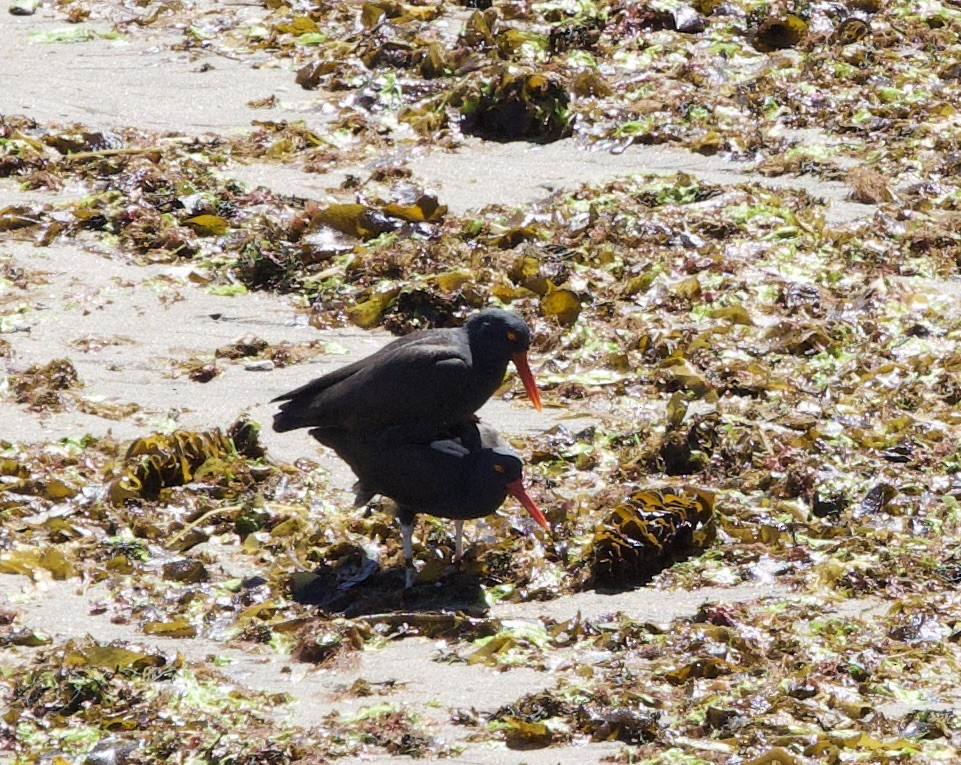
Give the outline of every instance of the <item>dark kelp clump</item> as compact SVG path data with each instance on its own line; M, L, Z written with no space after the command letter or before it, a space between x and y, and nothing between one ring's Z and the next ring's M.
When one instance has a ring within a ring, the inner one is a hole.
M35 365L18 374L14 375L12 388L16 401L21 404L25 404L35 411L60 411L68 404L64 393L82 387L73 364L67 359L56 359L44 365Z
M137 496L151 501L158 498L162 489L179 486L198 478L201 473L213 476L232 459L239 457L260 458L264 453L257 440L257 427L246 421L240 420L225 433L218 429L205 432L175 431L169 434L156 434L136 440L128 447L120 474L108 482L107 491L111 501L118 504Z
M475 98L466 98L461 108L463 113L462 130L483 138L500 141L525 140L548 142L569 136L573 131L573 118L569 108L570 98L564 86L556 77L535 72L515 72L504 69L483 86Z
M714 494L708 491L687 489L680 491L650 489L635 491L616 501L607 495L599 506L614 507L599 526L588 548L587 556L590 562L591 582L595 587L626 589L646 580L663 569L704 549L713 542L716 535L714 515Z

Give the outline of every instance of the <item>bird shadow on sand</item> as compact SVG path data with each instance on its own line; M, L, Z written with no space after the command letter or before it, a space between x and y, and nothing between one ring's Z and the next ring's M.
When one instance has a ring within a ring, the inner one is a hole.
M311 572L300 572L292 576L289 584L293 599L302 604L315 606L325 612L350 618L393 611L412 612L457 611L476 616L483 616L488 611L480 576L453 568L432 581L418 581L410 588L404 588L404 568L376 568L358 581L344 581L343 576L331 567L321 567Z

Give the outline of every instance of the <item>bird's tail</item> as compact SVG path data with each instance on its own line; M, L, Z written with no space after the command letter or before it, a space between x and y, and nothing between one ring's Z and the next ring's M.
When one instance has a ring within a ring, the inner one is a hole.
M301 428L316 426L316 414L312 417L304 414L302 406L295 406L295 402L291 401L281 405L278 412L274 415L272 428L275 432L285 432Z

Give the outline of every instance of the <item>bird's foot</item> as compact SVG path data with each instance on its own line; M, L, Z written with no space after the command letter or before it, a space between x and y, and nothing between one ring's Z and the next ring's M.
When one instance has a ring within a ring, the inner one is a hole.
M405 589L409 589L412 588L417 576L417 569L409 562L405 568Z

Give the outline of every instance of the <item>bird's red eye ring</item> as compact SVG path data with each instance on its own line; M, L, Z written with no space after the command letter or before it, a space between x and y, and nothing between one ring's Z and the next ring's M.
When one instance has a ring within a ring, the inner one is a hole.
M507 339L511 342L513 342L517 340L517 335L515 332L511 331L507 331L506 335Z
M504 465L496 464L493 466L495 471L499 473L504 473L505 471Z

